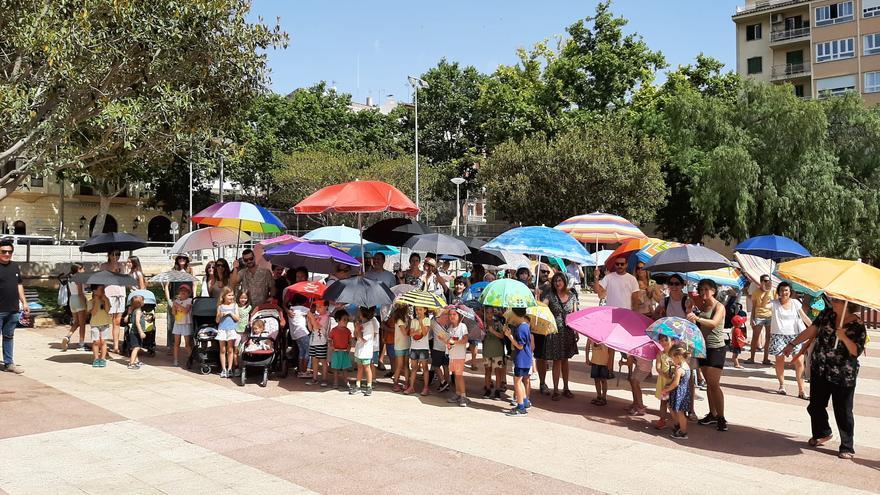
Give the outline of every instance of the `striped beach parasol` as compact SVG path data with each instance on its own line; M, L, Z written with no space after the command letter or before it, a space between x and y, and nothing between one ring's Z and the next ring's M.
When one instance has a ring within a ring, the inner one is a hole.
M629 221L619 216L597 212L577 216L567 219L554 228L564 231L582 243L595 243L598 247L598 243L618 243L630 239L646 238L646 236L641 230Z
M418 289L414 290L411 290L397 297L394 303L403 304L435 310L444 308L447 304L440 297L430 292L423 290Z

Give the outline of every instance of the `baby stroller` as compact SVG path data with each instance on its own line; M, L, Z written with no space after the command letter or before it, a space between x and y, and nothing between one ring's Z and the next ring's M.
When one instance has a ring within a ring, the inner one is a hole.
M259 385L264 388L267 384L269 373L274 370L273 365L279 362L275 355L280 355L283 349L278 338L279 332L282 328L283 317L281 308L273 305L267 305L256 308L251 314L245 340L240 351L239 368L241 372L240 386L244 386L247 381L247 368L262 368L262 380ZM258 320L264 321L265 329L259 336L252 335L252 325Z
M217 309L216 300L210 297L195 297L192 304L192 317L194 332L193 338L194 344L193 350L187 362L187 369L191 369L194 363L198 364L201 374L212 374L212 369L220 366L219 355L219 345L216 339L217 332L216 327L216 313Z
M130 320L128 310L128 305L135 296L142 296L144 303L141 309L144 315L145 328L144 329L145 337L142 342L142 348L147 352L150 357L155 356L156 337L155 326L155 312L156 302L155 296L150 290L135 290L130 293L127 298L127 305L122 318L122 323L124 327L124 332L122 342L122 355L127 356L131 355L131 349L129 337L132 332L136 331L134 322Z

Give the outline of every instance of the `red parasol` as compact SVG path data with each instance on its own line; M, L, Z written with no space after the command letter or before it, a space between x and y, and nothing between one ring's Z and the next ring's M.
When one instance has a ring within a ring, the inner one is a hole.
M419 208L404 194L392 185L379 181L355 181L329 186L321 189L312 194L293 207L292 211L299 214L348 213L372 213L388 211L414 216L419 213Z
M310 299L321 299L327 287L324 283L307 281L305 282L300 282L290 286L285 289L283 300L287 301L291 298L293 294L298 294L306 297Z

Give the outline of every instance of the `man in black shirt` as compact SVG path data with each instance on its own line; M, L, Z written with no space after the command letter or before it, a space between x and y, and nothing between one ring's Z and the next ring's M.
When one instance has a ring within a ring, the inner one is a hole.
M11 261L14 248L11 240L5 239L0 241L0 329L2 336L3 370L20 375L23 371L13 363L13 336L20 317L19 303L23 308L24 315L30 314L25 296L18 264Z

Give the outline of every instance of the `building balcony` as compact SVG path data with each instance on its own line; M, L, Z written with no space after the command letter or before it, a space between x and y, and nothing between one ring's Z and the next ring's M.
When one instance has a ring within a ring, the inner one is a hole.
M809 26L791 29L777 30L772 31L770 40L771 44L780 44L805 41L809 41L811 29Z
M743 6L737 6L734 17L747 15L759 12L762 12L790 6L796 6L800 4L807 4L811 0L757 0L753 2L749 2Z
M811 65L808 63L802 63L800 64L787 64L773 65L771 73L771 80L775 81L779 81L809 76L811 73Z

